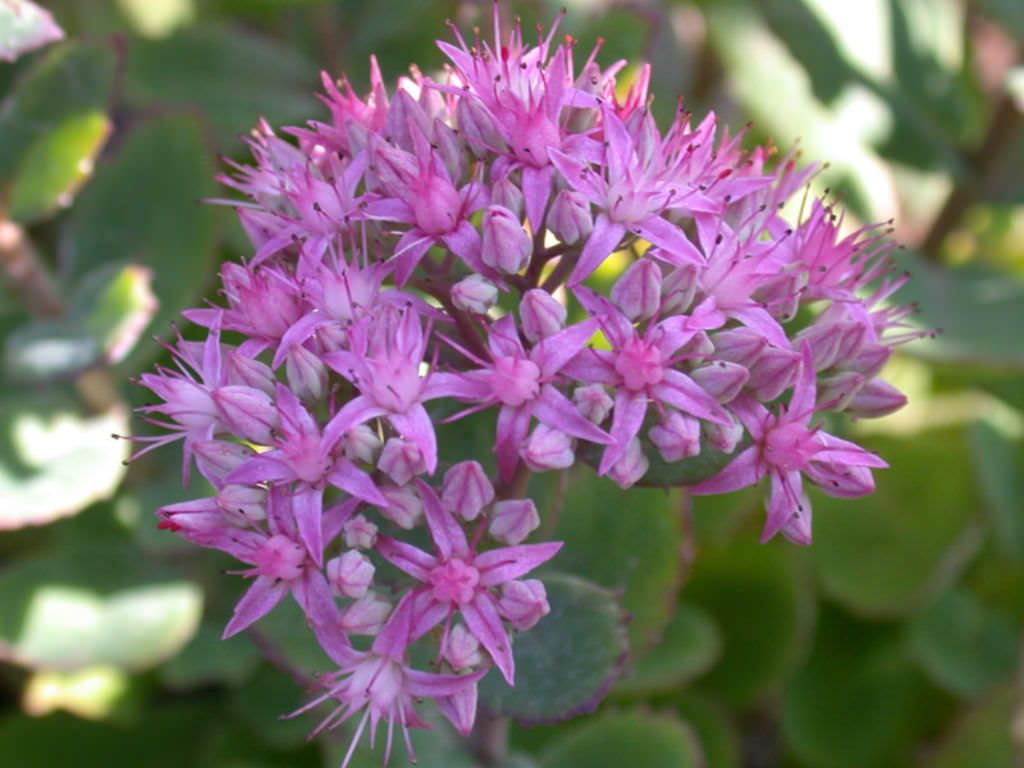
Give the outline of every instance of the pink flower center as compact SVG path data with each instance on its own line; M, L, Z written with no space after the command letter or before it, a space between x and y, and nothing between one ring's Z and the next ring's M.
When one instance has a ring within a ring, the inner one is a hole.
M783 471L799 470L807 467L808 460L823 447L814 439L814 432L801 423L790 423L768 430L764 440L764 460Z
M649 344L638 338L634 338L628 342L619 350L615 360L615 369L623 377L625 387L635 391L660 382L664 375L664 359L662 354L656 346Z
M426 235L439 235L451 231L458 224L462 202L457 190L448 182L440 177L434 176L426 180L415 193L412 206L417 227Z
M516 159L524 164L539 168L548 165L548 148L561 146L561 136L558 126L540 110L520 114L516 122L516 131L511 140L512 149Z
M259 556L259 562L258 567L261 574L273 579L291 581L298 579L302 572L302 567L306 557L305 549L296 542L284 535L275 535L268 539L264 544Z
M525 358L502 357L495 361L491 380L491 384L494 394L503 404L511 406L518 406L536 397L539 391L540 368L530 360Z
M473 598L480 580L480 575L477 569L457 558L453 558L432 570L429 576L430 582L433 587L433 597L440 602L453 602L461 604L467 603Z

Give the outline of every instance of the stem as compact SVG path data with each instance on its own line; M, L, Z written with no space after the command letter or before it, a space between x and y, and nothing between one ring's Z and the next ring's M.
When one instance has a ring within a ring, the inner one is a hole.
M14 293L22 298L26 307L36 316L54 318L63 314L64 308L58 292L22 227L0 215L0 266Z
M508 751L508 729L509 721L507 717L492 715L480 710L477 715L474 727L468 738L470 751L484 766L490 766L498 764L506 758Z
M316 685L316 680L304 671L285 658L278 646L257 628L251 627L246 631L250 638L269 662L288 675L301 687L305 689L313 689Z
M550 293L554 292L566 279L577 262L578 254L567 254L561 258L554 269L540 287L542 289Z
M461 340L468 349L483 359L488 359L490 354L470 314L456 308L451 300L449 283L428 277L411 279L409 283L438 300L455 323Z

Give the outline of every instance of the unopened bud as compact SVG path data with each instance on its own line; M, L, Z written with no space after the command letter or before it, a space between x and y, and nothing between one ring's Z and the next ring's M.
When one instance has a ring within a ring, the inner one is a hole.
M634 436L630 441L623 456L612 466L608 473L608 477L618 484L622 489L627 489L640 480L647 472L649 468L649 461L644 453L642 445L639 439Z
M756 362L767 345L767 340L761 332L745 327L714 332L710 337L714 348L715 357L749 368Z
M225 514L234 524L243 525L257 524L266 518L266 490L258 487L233 484L227 484L219 491L216 498L217 504Z
M255 454L254 449L239 443L216 440L197 441L192 447L198 466L204 477L213 482L219 481Z
M650 318L658 311L661 302L662 274L660 269L653 260L641 258L628 267L611 288L611 299L627 317L634 321Z
M296 345L288 353L286 359L286 375L289 387L299 399L309 402L322 399L326 390L328 373L326 367L320 357L304 346Z
M462 176L465 169L465 160L463 144L456 133L440 119L435 118L433 122L434 142L437 147L437 151L441 158L450 177L457 182Z
M591 422L598 424L603 422L612 409L614 402L603 385L596 383L577 387L573 394L573 399L580 413Z
M843 361L843 367L857 371L868 377L872 377L877 375L891 356L893 349L889 346L877 343L864 343L854 356Z
M474 520L487 505L494 499L495 491L482 466L477 461L463 461L452 466L445 474L442 487L441 501L444 508L467 521Z
M748 385L754 392L757 399L763 402L769 402L778 397L795 382L801 366L801 356L796 352L773 347L769 347L764 350L756 363L751 367Z
M415 476L428 470L419 447L413 442L400 438L390 438L384 446L377 466L399 486L406 484Z
M501 542L511 545L518 545L528 537L530 533L538 527L540 523L539 514L534 503L531 499L512 499L497 502L494 506L490 523L488 529L492 537Z
M375 546L378 529L376 525L368 520L363 514L357 514L344 523L342 533L346 546L356 549L369 549Z
M868 495L874 491L875 487L872 471L867 467L846 465L838 465L820 462L812 462L806 473L808 478L825 493L831 496L839 498L858 498Z
M498 601L502 616L517 630L529 630L544 616L550 612L550 608L543 583L535 578L527 580L513 580L506 583L502 586L502 594Z
M365 596L372 582L375 571L373 564L367 556L356 550L348 550L339 557L329 560L326 565L327 581L339 597L361 598Z
M478 687L476 683L472 683L461 688L451 695L435 697L435 702L439 710L462 736L468 736L473 728L477 711Z
M514 212L501 205L491 205L484 211L482 225L481 259L487 265L501 272L508 274L519 273L529 262L532 247L531 238Z
M869 381L859 389L850 401L847 410L851 415L867 418L878 418L894 412L903 407L907 402L907 397L891 384L876 378Z
M656 425L649 430L648 435L651 441L657 448L660 454L665 461L670 463L679 461L684 458L698 455L700 451L700 422L693 417L676 411L671 411L664 421Z
M213 398L222 414L223 419L234 434L250 442L262 445L268 445L274 442L272 434L278 423L278 412L271 398L263 391L244 386L235 385L221 387L214 391Z
M481 158L489 151L505 152L506 145L490 113L484 105L478 98L468 95L459 99L456 108L456 122L460 133L470 149L476 157Z
M445 650L445 658L456 671L477 666L483 663L483 657L481 653L479 640L461 622L454 625L448 636L447 646Z
M388 501L388 506L380 510L382 515L400 527L407 530L412 529L421 518L423 513L423 503L410 486L384 486L379 489Z
M747 368L738 364L721 360L717 360L693 370L690 374L691 378L709 394L720 403L728 403L736 397L750 378L750 374Z
M524 209L524 197L518 185L511 180L510 175L505 175L491 186L491 204L502 206L513 212L517 217L521 217Z
M524 295L520 303L520 317L522 329L528 340L535 342L552 335L563 329L567 316L567 310L561 303L547 292L541 289L530 289Z
M227 376L229 384L242 385L263 391L270 396L274 396L276 385L276 379L270 367L259 361L245 356L233 349L227 356Z
M391 611L392 606L389 602L372 591L368 591L365 595L347 606L340 614L340 628L347 634L372 636L378 634Z
M382 443L376 432L370 426L363 424L351 427L344 435L342 441L344 456L350 460L372 464L376 462L381 450Z
M684 312L690 307L696 294L698 284L699 268L692 264L684 264L673 269L664 277L661 288L663 301L662 312L667 315ZM658 251L651 248L650 256L656 257Z
M566 433L543 424L538 424L523 446L520 452L522 457L529 468L537 472L556 469L564 469L573 465L575 457L571 438Z
M576 191L568 189L562 189L555 197L547 217L547 226L559 241L570 246L589 237L593 229L593 222L589 203L586 198Z
M716 450L728 454L734 451L742 439L744 432L744 426L732 416L732 423L728 425L723 425L711 422L703 422L704 435Z
M847 371L818 379L817 387L817 404L821 407L825 407L837 411L844 411L861 387L865 380L863 374Z
M452 303L459 309L477 314L484 314L496 303L498 292L497 287L491 282L481 275L475 273L456 283L451 290Z

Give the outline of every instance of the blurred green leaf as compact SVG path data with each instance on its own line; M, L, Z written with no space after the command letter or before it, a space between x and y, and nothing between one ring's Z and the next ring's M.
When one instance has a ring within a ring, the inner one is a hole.
M311 696L300 684L280 670L268 664L264 664L243 683L232 688L227 697L227 708L230 713L249 728L263 744L276 749L285 749L300 746L322 718L337 706L337 702L327 701L326 705L294 718L284 718L306 704Z
M236 27L206 24L186 28L165 39L134 41L126 56L124 98L129 103L141 106L184 107L197 111L211 126L220 150L235 153L242 148L240 137L246 135L262 114L272 126L302 122L318 114L313 93L318 86L315 67L298 53L270 39Z
M33 144L44 141L66 126L68 120L84 119L86 115L105 114L113 85L115 57L112 47L97 43L66 42L53 47L18 80L12 93L7 96L0 111L0 184L11 183Z
M741 764L741 747L739 734L724 708L688 690L671 700L676 707L680 717L690 725L696 733L704 760L703 768L739 768Z
M3 370L10 381L23 383L67 380L97 363L102 357L101 341L77 319L49 321L31 320L9 332L3 344Z
M148 668L172 656L190 639L198 626L203 596L197 585L167 573L155 574L139 559L137 550L125 543L94 535L78 539L68 538L44 554L19 561L0 574L0 642L4 656L24 664L47 668L70 669L96 664L110 664L129 670Z
M1019 441L1012 440L986 422L978 422L969 429L968 440L974 473L982 492L985 496L990 510L998 544L1003 553L1019 565L1024 565L1024 450Z
M814 621L814 596L805 566L792 545L779 542L760 545L752 533L743 532L727 546L705 550L698 555L690 580L683 589L683 598L696 604L709 614L720 629L722 640L722 658L697 685L742 711L766 691L778 685L803 657Z
M668 716L657 716L641 712L627 712L602 716L582 722L549 745L540 756L540 765L544 768L561 768L565 766L585 766L595 768L629 765L643 766L647 768L688 768L702 765L702 757L692 729L688 725Z
M265 648L285 661L296 671L309 677L335 669L334 663L327 657L307 623L304 613L290 596L286 596L271 612L259 620L249 631L249 637L261 650ZM236 580L237 597L240 598L250 583ZM233 644L248 644L249 640L245 638L230 638L222 642Z
M1017 634L1009 621L964 590L952 589L941 595L912 619L908 627L910 648L913 656L933 681L960 695L971 696L981 693L1012 675L1017 663Z
M804 764L816 768L893 767L910 765L915 740L925 714L928 691L908 656L896 628L856 622L833 609L823 611L812 654L788 684L782 699L782 732L786 742Z
M195 304L210 275L216 235L214 209L198 201L212 193L214 165L198 122L190 116L169 116L143 123L127 136L117 155L97 169L93 183L85 189L71 215L68 253L73 279L87 281L91 272L133 265L150 270L153 288L160 305L150 326L163 335L182 309ZM133 301L145 298L138 279L144 272L120 273L126 282L111 286L111 303L122 303L119 297ZM148 344L138 348L122 365L134 375L160 350L156 345ZM138 314L128 322L134 333L141 332ZM106 318L106 309L97 311Z
M509 687L495 668L479 684L479 705L490 713L510 716L523 723L540 723L560 721L581 713L592 711L621 671L627 649L624 618L614 595L576 577L548 572L543 576L551 611L535 627L515 638L513 650L516 668L515 687Z
M962 429L926 432L913 441L871 436L861 441L863 446L885 458L892 468L876 471L876 491L867 498L853 500L832 498L813 492L815 542L809 550L825 592L858 614L883 617L907 615L947 585L976 552L981 540L980 499L966 470L969 457Z
M19 222L31 222L49 215L61 207L67 207L75 194L91 173L95 159L110 133L111 125L105 114L97 109L70 115L55 126L52 131L42 134L29 145L19 165L9 194L8 205L10 218Z
M111 495L124 474L122 461L127 455L127 443L111 440L111 433L126 434L129 430L127 410L119 406L101 414L87 415L70 395L54 389L41 392L8 392L0 397L0 530L45 523L58 517L73 514L92 502Z
M679 605L656 646L628 668L626 675L617 682L612 691L613 695L632 696L667 692L684 685L690 680L704 672L716 662L721 652L721 639L714 621L703 611L684 601Z
M191 640L160 669L160 679L169 688L177 690L187 690L214 683L225 683L232 686L240 685L253 671L263 658L255 646L244 637L236 641L226 642L221 637L226 621L209 621L204 618Z
M1019 759L1019 752L1015 747L1013 735L1013 725L1018 703L1018 692L1015 686L1005 685L1002 689L967 711L958 721L953 729L922 764L923 768L1005 768L1014 764L1015 754Z
M635 658L640 658L670 618L684 570L682 558L683 540L681 507L678 490L670 493L657 489L635 488L625 491L606 478L599 478L586 469L570 475L569 485L560 511L542 506L543 513L558 517L553 531L545 532L546 538L566 542L550 568L573 573L613 590L622 590L622 606L631 616L629 631L630 649Z

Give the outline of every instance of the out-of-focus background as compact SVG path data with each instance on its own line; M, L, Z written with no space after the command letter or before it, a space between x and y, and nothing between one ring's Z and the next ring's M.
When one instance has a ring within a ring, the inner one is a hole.
M812 186L843 200L849 228L890 219L912 280L898 298L921 303L915 322L945 333L900 349L883 376L909 394L910 406L883 420L847 425L848 433L889 460L875 494L858 502L815 497L815 543L806 551L783 541L757 544L762 515L758 490L692 500L657 490L621 492L584 470L569 486L555 536L568 542L557 566L622 592L632 650L627 671L597 712L557 726L511 727L512 766L665 766L1007 768L1024 753L1024 701L1020 658L1024 609L1024 7L1020 0L706 0L699 2L569 0L560 31L577 39L579 61L601 37L600 61L651 61L655 112L666 125L679 100L699 117L712 108L734 130L753 120L747 141L802 148L802 160L829 162ZM243 137L261 115L275 127L324 116L317 73L346 74L364 92L372 52L389 83L415 61L427 74L441 69L435 38L451 38L443 20L489 31L491 3L380 0L57 0L45 4L69 39L0 65L0 265L0 764L8 768L75 766L317 766L339 764L347 733L307 743L310 719L278 720L305 700L299 681L324 668L314 649L301 644L301 617L282 608L247 634L222 642L218 637L244 585L227 560L189 546L154 526L157 506L207 494L199 482L182 491L179 447L161 449L124 468L131 409L146 402L130 379L168 356L150 336L169 337L177 313L212 294L218 263L250 253L230 210L197 202L226 192L212 178L226 167L220 158L245 159ZM422 767L475 765L448 731L414 734ZM555 18L559 4L539 1L504 5L505 17L521 14L526 38ZM380 751L355 758L359 766L380 764ZM398 747L391 765L407 764Z

